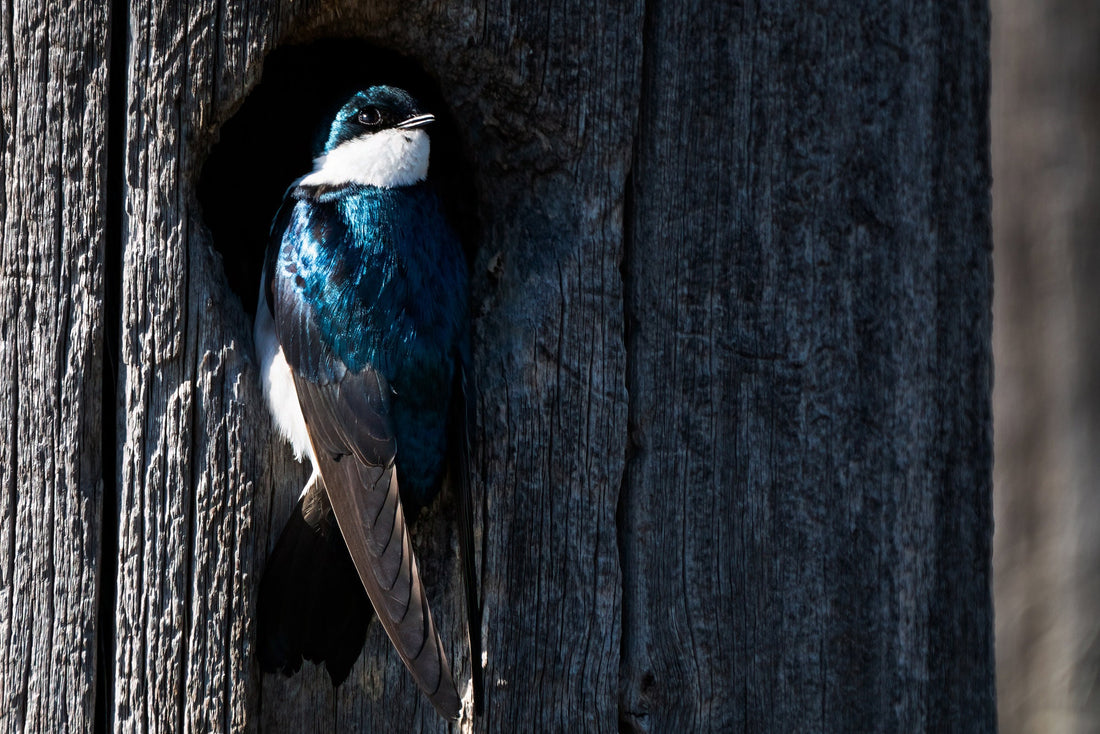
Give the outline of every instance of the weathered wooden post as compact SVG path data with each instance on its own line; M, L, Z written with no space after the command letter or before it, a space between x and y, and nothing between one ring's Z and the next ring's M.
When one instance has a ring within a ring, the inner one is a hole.
M110 361L104 350L104 289L107 230L108 10L98 4L77 5L48 1L7 4L0 13L0 486L0 727L5 731L91 730L97 686L98 594L101 564L114 561L101 558L102 450L111 443L103 440L104 377Z
M196 189L219 133L258 83L267 53L294 43L344 37L399 53L431 80L455 125L479 219L473 274L479 421L477 473L489 711L473 728L497 731L676 731L993 730L994 720L990 592L988 20L984 2L954 8L871 2L815 10L802 4L632 3L614 8L333 1L309 3L115 2L111 9L20 4L3 14L5 49L0 56L2 230L0 444L3 694L10 729L91 728L99 692L101 727L121 731L443 729L376 628L349 682L335 693L313 668L288 681L259 674L252 653L254 593L267 548L305 474L271 436L255 379L248 312L224 273L248 271L250 254L209 227ZM427 574L460 678L468 674L450 533L443 511L423 522L416 541L437 550Z

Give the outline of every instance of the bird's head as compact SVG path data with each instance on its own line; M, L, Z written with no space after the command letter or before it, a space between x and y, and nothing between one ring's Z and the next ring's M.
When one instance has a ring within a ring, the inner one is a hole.
M426 178L430 148L429 139L423 127L434 121L434 116L423 111L415 100L403 90L387 86L375 86L356 93L342 107L331 124L322 155L316 159L314 171L300 181L304 185L340 185L355 183L389 188L412 185Z

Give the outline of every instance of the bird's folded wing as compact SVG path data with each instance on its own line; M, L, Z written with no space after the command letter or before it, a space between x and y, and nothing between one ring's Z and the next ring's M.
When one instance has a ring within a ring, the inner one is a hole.
M317 328L311 305L302 299L291 277L274 271L271 295L276 334L294 375L298 397L314 452L337 522L361 580L385 630L416 681L442 717L456 719L461 706L442 644L433 622L404 519L394 466L396 448L389 410L390 389L383 377L368 366L354 373L332 355Z
M378 426L385 424L372 409L380 390L389 390L369 369L357 374L348 373L338 384L320 385L296 377L295 382L320 469L337 522L368 595L385 630L416 681L442 716L454 720L460 712L460 702L438 632L435 628L407 530L392 459L386 461L387 448L392 446L392 437L377 434ZM355 421L354 413L366 420Z

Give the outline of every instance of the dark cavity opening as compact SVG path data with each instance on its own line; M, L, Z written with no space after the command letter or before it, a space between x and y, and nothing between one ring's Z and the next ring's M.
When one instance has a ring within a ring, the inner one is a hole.
M429 180L437 187L451 221L472 260L477 239L476 188L459 129L435 81L415 61L359 40L325 40L276 50L266 57L262 79L234 116L225 123L200 175L197 194L216 248L222 257L229 287L238 295L246 311L254 316L262 262L271 221L290 182L309 172L327 133L328 124L341 105L357 90L380 83L404 88L438 119L429 130L431 141Z

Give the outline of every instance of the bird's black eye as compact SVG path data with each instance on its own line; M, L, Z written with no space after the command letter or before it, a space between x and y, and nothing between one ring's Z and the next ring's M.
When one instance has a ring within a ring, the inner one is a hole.
M371 127L378 126L382 121L382 116L379 110L375 107L372 106L363 108L358 115L358 121L362 124Z

